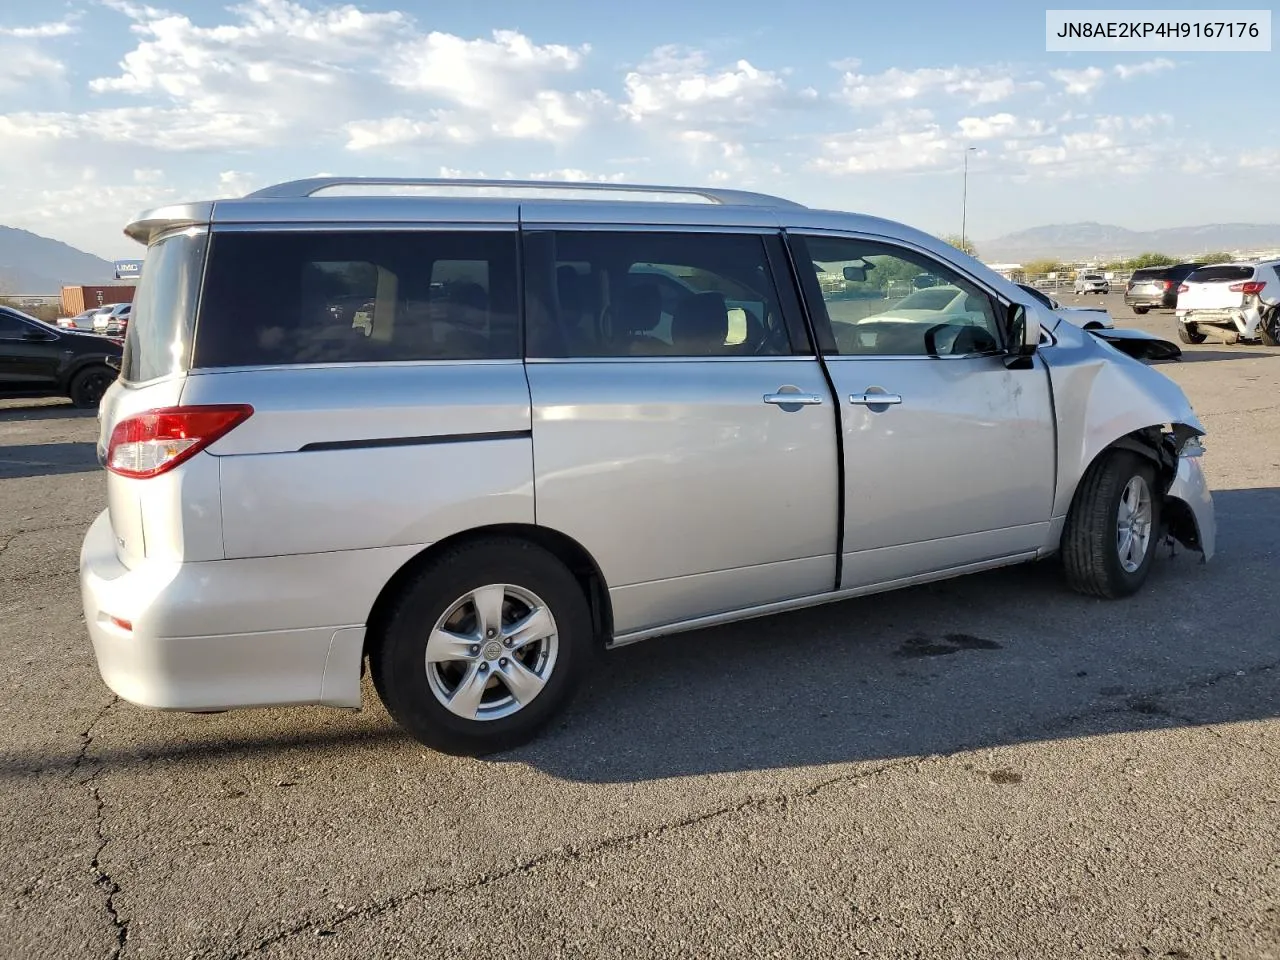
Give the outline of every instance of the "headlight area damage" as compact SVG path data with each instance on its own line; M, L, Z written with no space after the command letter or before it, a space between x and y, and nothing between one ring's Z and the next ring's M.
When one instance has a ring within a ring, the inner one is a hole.
M1138 431L1116 442L1113 446L1132 450L1159 463L1159 475L1164 483L1162 516L1165 534L1187 548L1201 553L1204 563L1213 557L1215 546L1215 523L1211 496L1200 465L1200 459L1204 453L1203 432L1200 428L1182 423L1173 423Z

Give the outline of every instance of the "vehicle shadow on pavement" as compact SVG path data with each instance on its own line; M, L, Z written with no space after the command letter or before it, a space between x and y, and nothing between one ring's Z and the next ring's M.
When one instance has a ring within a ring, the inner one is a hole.
M1276 629L1270 589L1280 520L1280 488L1217 491L1218 555L1206 566L1195 553L1162 547L1145 590L1120 602L1088 598L1068 591L1054 560L638 644L608 653L571 708L533 743L487 761L520 764L570 782L611 783L904 758L1170 725L1202 725L1280 717L1280 684L1241 686L1239 678L1280 673L1280 629ZM92 765L124 770L155 764L234 769L265 757L291 763L324 755L387 769L387 777L424 762L427 752L393 725L366 682L366 707L359 715L316 709L235 712L213 716L147 712L123 703L115 709L138 712L123 743L102 728L93 736ZM80 757L30 747L0 754L0 781L14 781L82 766Z
M12 404L0 407L0 422L16 422L61 419L95 419L98 410L77 408L67 403L57 404L40 403Z
M1250 351L1238 350L1234 351L1189 347L1184 344L1181 360L1171 362L1196 362L1257 359L1280 357L1280 351L1261 348Z
M95 471L100 469L95 444L82 442L55 442L46 444L0 445L0 479L40 477Z

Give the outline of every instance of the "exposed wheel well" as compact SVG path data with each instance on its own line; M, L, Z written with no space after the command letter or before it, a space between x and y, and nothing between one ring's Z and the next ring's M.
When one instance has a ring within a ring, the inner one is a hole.
M475 528L446 538L433 544L405 563L385 584L374 603L367 619L364 646L366 654L381 637L387 616L403 586L415 573L441 553L459 545L476 540L503 537L523 540L536 544L556 556L571 572L582 587L591 609L594 631L601 646L612 636L613 625L611 604L606 584L597 564L586 549L575 540L555 530L530 524L503 524Z
M1172 440L1161 426L1151 426L1135 431L1116 439L1100 450L1082 471L1072 498L1073 507L1084 478L1093 467L1112 452L1118 450L1128 450L1150 460L1155 465L1161 497L1166 493L1176 474L1177 468L1177 459Z

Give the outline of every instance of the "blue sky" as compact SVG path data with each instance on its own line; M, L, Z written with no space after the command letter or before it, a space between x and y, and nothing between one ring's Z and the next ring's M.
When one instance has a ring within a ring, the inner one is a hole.
M1280 137L1269 104L1280 77L1275 53L1045 53L1043 5L912 1L909 6L710 0L651 0L642 5L560 0L545 7L513 2L343 4L257 0L149 5L131 0L4 5L0 27L0 223L32 229L110 258L137 254L119 229L138 209L170 201L236 195L270 182L322 173L504 176L719 184L776 192L808 204L885 215L940 234L960 230L963 150L970 145L968 233L977 240L1040 224L1095 220L1140 229L1214 222L1280 220Z

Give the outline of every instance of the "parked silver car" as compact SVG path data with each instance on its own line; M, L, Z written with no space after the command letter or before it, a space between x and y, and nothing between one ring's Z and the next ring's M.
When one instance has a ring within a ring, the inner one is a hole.
M364 662L391 714L424 744L477 754L524 742L565 703L595 649L1057 555L1070 585L1093 596L1124 597L1142 586L1166 534L1210 558L1216 527L1200 464L1202 425L1175 383L1063 319L979 262L931 236L896 223L727 190L570 184L317 179L277 185L240 200L182 204L142 214L125 232L148 247L120 375L102 402L100 454L107 468L108 507L87 532L80 563L85 616L102 677L121 697L151 707L199 711L296 704L359 708ZM504 187L506 196L422 195L442 186ZM940 281L906 296L884 294L923 273ZM555 187L600 199L548 199Z
M1085 272L1078 275L1073 285L1073 291L1076 295L1091 294L1108 294L1110 290L1110 283L1104 275L1099 273Z

